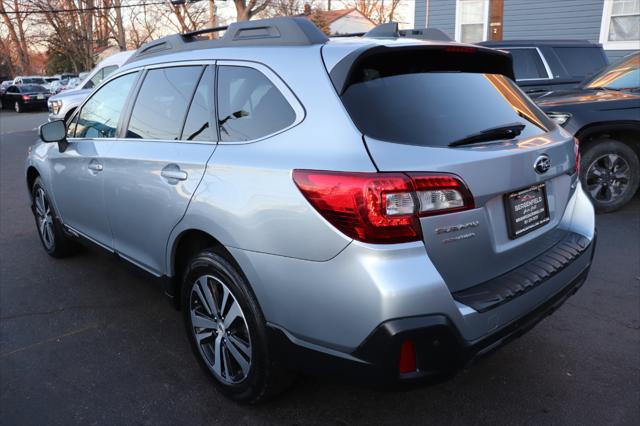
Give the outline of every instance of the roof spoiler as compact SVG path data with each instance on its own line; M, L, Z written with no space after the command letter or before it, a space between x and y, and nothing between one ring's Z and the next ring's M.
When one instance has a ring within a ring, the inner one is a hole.
M476 73L500 74L514 80L512 57L510 53L484 47L453 43L444 43L440 44L425 44L394 46L365 46L355 50L339 61L329 72L333 84L338 94L342 95L349 86L361 78L363 69L372 66L383 66L387 68L400 65L407 57L411 57L412 69L422 71L411 71L415 72L451 72L458 71Z

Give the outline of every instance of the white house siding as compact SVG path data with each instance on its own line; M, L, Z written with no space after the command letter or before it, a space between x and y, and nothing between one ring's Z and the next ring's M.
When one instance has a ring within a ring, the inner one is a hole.
M355 33L366 32L373 28L374 24L363 16L358 12L355 11L343 16L331 23L329 27L331 34L338 34Z

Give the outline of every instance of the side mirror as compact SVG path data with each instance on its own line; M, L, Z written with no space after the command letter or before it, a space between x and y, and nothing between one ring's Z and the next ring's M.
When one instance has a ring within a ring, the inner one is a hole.
M64 152L68 145L66 138L66 124L64 120L58 120L50 122L44 124L39 127L39 135L41 140L46 143L50 143L54 142L58 143L58 147L60 152Z
M41 140L46 143L57 142L61 142L66 140L66 125L64 120L58 120L50 122L44 124L39 127L39 135Z

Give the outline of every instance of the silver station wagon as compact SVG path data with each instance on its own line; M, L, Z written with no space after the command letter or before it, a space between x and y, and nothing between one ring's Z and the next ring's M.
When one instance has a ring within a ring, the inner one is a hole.
M219 39L203 38L205 31L169 36L144 45L85 100L68 122L54 121L43 125L27 160L26 179L42 244L51 257L72 255L78 241L90 241L156 276L182 311L193 353L222 393L235 400L254 403L285 389L296 371L338 375L363 383L392 384L442 380L531 327L565 301L586 279L595 246L594 211L579 182L576 144L571 136L547 118L515 85L510 54L483 47L433 40L418 31L398 31L396 24L386 24L365 35L330 39L304 18L280 18L232 24Z

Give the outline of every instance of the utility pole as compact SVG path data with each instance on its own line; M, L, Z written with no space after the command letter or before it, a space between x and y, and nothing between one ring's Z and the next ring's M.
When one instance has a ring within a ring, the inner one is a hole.
M210 28L215 28L217 25L217 19L215 7L215 0L209 0L209 20ZM216 33L210 33L210 39L214 39L218 37Z
M328 0L328 6L327 10L329 10L330 12L331 8L331 0Z

